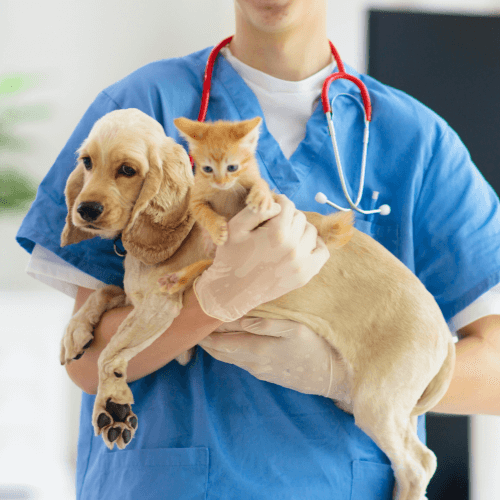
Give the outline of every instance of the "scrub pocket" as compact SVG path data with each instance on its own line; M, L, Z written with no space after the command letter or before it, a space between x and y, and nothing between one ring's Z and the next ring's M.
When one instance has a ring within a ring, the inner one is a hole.
M177 448L142 450L124 450L107 454L100 457L100 482L96 499L103 500L157 500L162 499L205 500L208 480L208 448L201 447L197 448Z
M378 463L357 460L353 462L353 479L351 495L351 500L391 500L395 482L393 472L390 465Z

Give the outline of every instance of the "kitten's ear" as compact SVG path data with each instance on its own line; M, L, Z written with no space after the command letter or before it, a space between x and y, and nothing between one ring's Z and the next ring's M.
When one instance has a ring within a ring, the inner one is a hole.
M174 124L179 131L182 136L190 143L199 141L203 139L208 126L205 123L194 121L184 117L174 119Z
M256 117L252 119L240 122L238 125L238 132L240 136L241 140L241 145L245 146L249 148L253 151L257 150L256 149L260 131L260 125L262 121L261 117Z

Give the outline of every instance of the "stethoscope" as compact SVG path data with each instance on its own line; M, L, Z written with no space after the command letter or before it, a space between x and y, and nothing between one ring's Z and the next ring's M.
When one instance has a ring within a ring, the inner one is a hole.
M318 203L327 204L341 211L353 210L366 215L379 213L387 216L391 210L389 205L385 204L376 209L370 210L364 210L359 207L364 187L369 129L372 116L372 108L369 93L363 82L358 78L345 72L345 67L334 45L329 41L332 54L337 64L338 71L330 75L324 82L321 96L323 108L327 121L335 157L337 169L344 195L349 205L349 209L342 207L328 200L322 192L317 193L315 199ZM333 113L332 109L335 99L340 95L350 97L361 107L364 115L364 131L362 151L361 172L358 193L354 202L348 192L340 157L333 121ZM213 69L217 56L222 48L231 42L233 37L231 36L222 41L211 50L205 69L201 102L198 121L205 121L209 101ZM346 93L338 94L329 103L328 92L331 82L341 79L349 80L357 86L361 93L363 104L354 96ZM372 204L376 203L379 193L374 191L372 195Z

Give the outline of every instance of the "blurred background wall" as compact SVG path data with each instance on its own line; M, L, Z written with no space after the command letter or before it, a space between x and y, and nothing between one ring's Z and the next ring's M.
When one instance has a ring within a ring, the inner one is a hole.
M84 112L100 90L150 61L184 55L216 43L234 31L232 0L146 0L142 2L130 0L45 0L0 0L0 137L9 139L0 143L0 174L15 169L29 198L34 186L43 178ZM9 205L0 205L0 232L2 244L0 267L0 310L2 337L0 356L0 499L31 498L57 500L74 498L74 473L79 407L79 390L72 385L58 362L59 342L72 308L72 300L27 276L24 271L29 258L13 239L28 205L21 200L15 200ZM366 10L373 8L490 15L500 13L500 0L369 1L365 0L329 0L328 24L330 37L345 60L359 71L366 71ZM470 445L473 471L471 494L473 500L496 498L500 487L497 470L500 429L497 417L477 417L472 420ZM0 197L6 197L6 183L0 188ZM12 83L2 87L2 80Z

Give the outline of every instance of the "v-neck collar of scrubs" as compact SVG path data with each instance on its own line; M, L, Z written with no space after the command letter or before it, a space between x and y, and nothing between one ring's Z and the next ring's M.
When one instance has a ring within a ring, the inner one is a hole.
M327 66L313 75L300 81L290 81L276 78L243 63L233 56L228 48L224 47L220 52L232 66L255 94L259 101L265 118L268 130L279 144L286 158L291 157L305 136L307 122L319 103L323 84L325 80L335 69L336 64L333 59Z
M326 119L321 105L318 105L307 123L305 137L290 158L286 158L276 140L269 131L266 125L261 107L257 98L241 77L224 57L218 57L214 67L210 100L216 101L219 93L226 92L227 96L221 96L221 100L226 101L228 96L241 120L249 119L259 116L263 119L257 152L262 167L261 176L277 191L286 195L293 200L294 195L299 189L303 180L308 176L313 165L329 161L333 169L335 162ZM329 95L330 99L336 94L344 92L354 92L348 82L341 80L330 87ZM216 116L211 116L211 107L209 102L207 120L212 121L223 119L220 115L220 109Z

